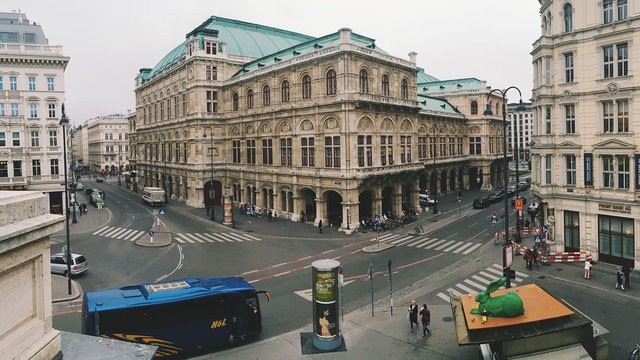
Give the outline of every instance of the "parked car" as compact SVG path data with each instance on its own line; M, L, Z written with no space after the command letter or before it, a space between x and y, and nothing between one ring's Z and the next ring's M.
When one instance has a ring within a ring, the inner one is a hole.
M436 202L437 204L437 200L430 197L429 195L425 194L419 194L419 203L421 207L431 207L435 205Z
M507 189L507 196L512 196L516 194L516 187L514 184L513 186L509 186Z
M491 205L493 202L489 197L489 196L485 197L481 197L474 199L473 204L473 208L476 209L482 209L487 207Z
M96 180L97 183L100 183L104 182L104 178L100 177L99 176Z
M86 188L85 187L82 183L78 182L74 184L75 186L76 191L82 191Z
M489 195L488 197L492 203L496 203L504 199L505 196L504 191L503 189L502 191L496 192Z
M51 273L56 274L67 275L67 269L66 254L62 253L56 253L51 256ZM83 273L88 270L88 265L86 260L84 256L80 254L75 253L71 253L71 258L70 269L71 275L77 275Z
M530 183L524 182L522 182L518 184L518 191L525 191L530 189Z

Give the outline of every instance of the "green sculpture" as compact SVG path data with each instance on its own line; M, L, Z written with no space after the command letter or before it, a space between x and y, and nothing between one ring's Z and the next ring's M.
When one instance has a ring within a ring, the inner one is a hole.
M516 317L524 313L524 309L522 300L517 293L512 291L506 294L493 298L489 295L496 290L506 282L506 278L502 277L493 281L488 285L486 290L479 293L475 298L475 300L480 303L477 309L472 309L470 313L473 314L481 314L484 310L490 317Z

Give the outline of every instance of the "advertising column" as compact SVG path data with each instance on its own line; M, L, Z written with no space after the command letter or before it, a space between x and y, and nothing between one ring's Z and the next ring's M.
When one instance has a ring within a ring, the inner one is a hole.
M338 271L340 264L338 261L330 259L316 260L312 263L313 305L313 345L318 349L327 351L337 349L342 343L342 339L339 327L338 316L339 312L338 285Z
M224 209L223 220L223 225L231 225L233 221L233 213L232 196L228 195L223 197L223 205Z

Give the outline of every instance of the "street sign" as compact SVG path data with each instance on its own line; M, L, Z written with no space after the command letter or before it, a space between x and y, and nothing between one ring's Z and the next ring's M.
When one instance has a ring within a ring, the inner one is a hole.
M543 234L546 234L548 232L548 228L547 225L543 225L542 230Z
M370 264L368 270L368 274L369 280L372 280L374 275L374 269L372 264Z
M520 197L516 199L515 198L514 204L515 210L520 211L522 211L524 208L524 198Z
M151 230L148 232L149 236L153 236L154 234L155 233Z
M159 215L165 215L166 214L164 209L161 208L159 211Z
M380 220L380 215L378 214L377 213L374 217L374 222L377 224L379 224Z
M534 242L537 243L541 242L541 236L538 234L537 233L534 237Z
M505 257L505 267L509 268L512 266L513 258L513 246L510 242L510 244L504 247Z

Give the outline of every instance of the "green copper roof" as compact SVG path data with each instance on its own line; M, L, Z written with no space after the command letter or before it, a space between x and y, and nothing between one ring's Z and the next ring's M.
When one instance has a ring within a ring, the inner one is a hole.
M321 49L336 46L340 43L340 31L318 38L314 38L306 42L301 43L245 64L242 70L235 74L235 76L250 72L262 67L266 66L301 55L318 51ZM350 43L356 45L369 48L381 53L386 54L382 49L376 47L375 40L355 33L351 33L350 38Z
M418 102L421 109L429 111L449 113L452 114L460 114L460 112L448 102L444 99L437 98L428 96L422 94L418 94Z
M260 58L306 41L314 39L313 37L297 33L266 26L235 20L212 16L189 34L197 33L197 29L214 30L218 30L218 42L226 43L226 52L230 54ZM140 74L145 80L151 77L155 74L177 62L184 60L186 51L186 39L170 52L149 72L141 72Z
M418 72L417 77L417 82L418 84L430 82L434 82L439 81L438 79L426 73L424 69L419 67L417 67Z
M426 82L424 83L418 82L418 93L428 95L434 94L474 90L480 90L482 84L481 80L474 78L466 78L462 79L457 79L442 81Z

